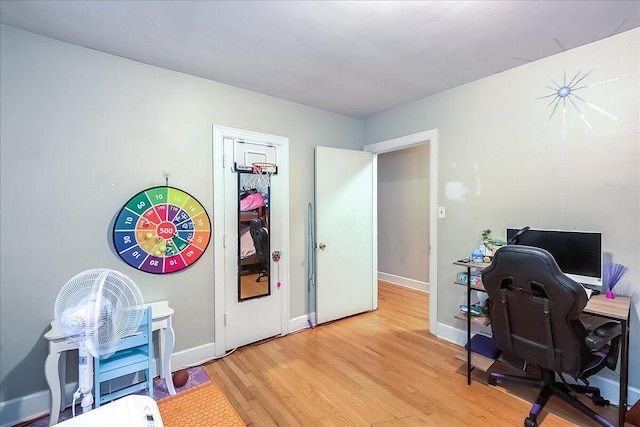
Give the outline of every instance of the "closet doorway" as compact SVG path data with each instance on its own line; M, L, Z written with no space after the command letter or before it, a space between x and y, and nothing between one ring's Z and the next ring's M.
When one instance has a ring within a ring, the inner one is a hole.
M364 146L364 151L380 155L423 145L428 143L428 151L421 151L427 154L426 158L421 159L416 167L422 167L428 171L428 188L423 189L428 196L428 214L421 220L428 225L428 247L423 256L428 258L428 281L427 285L429 292L429 327L431 334L438 336L437 329L437 217L437 192L438 186L437 179L438 133L437 129L430 130ZM381 253L381 244L379 244L377 253ZM413 285L421 285L415 281ZM398 209L411 207L403 206ZM380 202L378 193L378 201Z

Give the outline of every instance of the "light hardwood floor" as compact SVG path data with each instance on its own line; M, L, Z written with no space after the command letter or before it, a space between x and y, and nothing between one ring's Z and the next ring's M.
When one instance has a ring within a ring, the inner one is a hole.
M248 298L253 297L259 295L263 295L268 293L269 289L268 290L269 283L267 278L262 278L261 281L256 281L260 273L250 274L244 275L240 277L240 292L241 298Z
M476 372L471 386L467 385L461 362L455 359L459 347L430 335L428 331L428 294L380 282L378 310L344 319L262 343L241 348L228 356L206 365L205 369L220 387L248 426L507 426L522 426L537 392L526 388L515 390L487 385L486 373ZM543 427L580 425L589 426L596 424L553 396L539 420ZM608 419L616 420L616 408L609 407L604 412Z

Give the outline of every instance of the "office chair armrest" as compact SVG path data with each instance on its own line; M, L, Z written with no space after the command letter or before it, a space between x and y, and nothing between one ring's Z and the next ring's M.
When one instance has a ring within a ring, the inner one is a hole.
M609 322L595 329L594 333L601 338L607 340L611 339L607 360L608 369L615 370L617 365L620 341L622 333L622 325L617 322Z
M593 331L597 336L605 338L611 339L617 336L620 336L622 332L622 328L620 323L616 322L609 322L597 328Z
M596 351L600 349L610 341L615 338L621 336L621 324L614 322L609 322L594 330L593 332L585 338L585 343L591 351Z
M592 335L588 335L585 339L585 343L589 349L593 352L599 350L607 344L610 340L610 339L602 337L600 337L594 334L590 334Z

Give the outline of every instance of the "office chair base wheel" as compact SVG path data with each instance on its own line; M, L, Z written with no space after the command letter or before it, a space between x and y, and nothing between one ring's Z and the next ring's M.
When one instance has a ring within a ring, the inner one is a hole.
M537 422L535 418L527 417L524 421L524 426L527 427L537 427Z
M497 378L491 377L489 377L488 382L489 384L493 386L497 386L498 385L498 381Z

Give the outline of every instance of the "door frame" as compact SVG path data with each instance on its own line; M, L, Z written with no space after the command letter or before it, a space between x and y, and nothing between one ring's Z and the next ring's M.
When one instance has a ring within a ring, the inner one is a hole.
M281 317L281 336L289 333L290 300L289 279L289 204L289 142L287 137L280 136L216 125L213 124L213 229L214 255L214 352L217 357L224 354L226 350L226 329L225 322L226 300L225 296L226 288L225 265L225 216L228 208L225 204L224 180L224 167L232 167L233 160L224 158L224 138L239 139L278 146L280 153L282 167L278 167L279 184L282 200L282 207L278 209L278 214L281 218L282 224L287 224L282 229L282 243L281 248L282 256L279 262L279 270L282 287L280 291L276 292L282 299L281 304L282 312L277 314ZM232 208L236 212L237 206Z
M438 174L438 128L404 136L363 146L364 151L380 154L391 152L416 146L423 144L429 144L429 247L429 329L431 334L438 336L437 329L438 322L437 309L437 228L438 183L437 180ZM377 236L377 228L375 231Z

